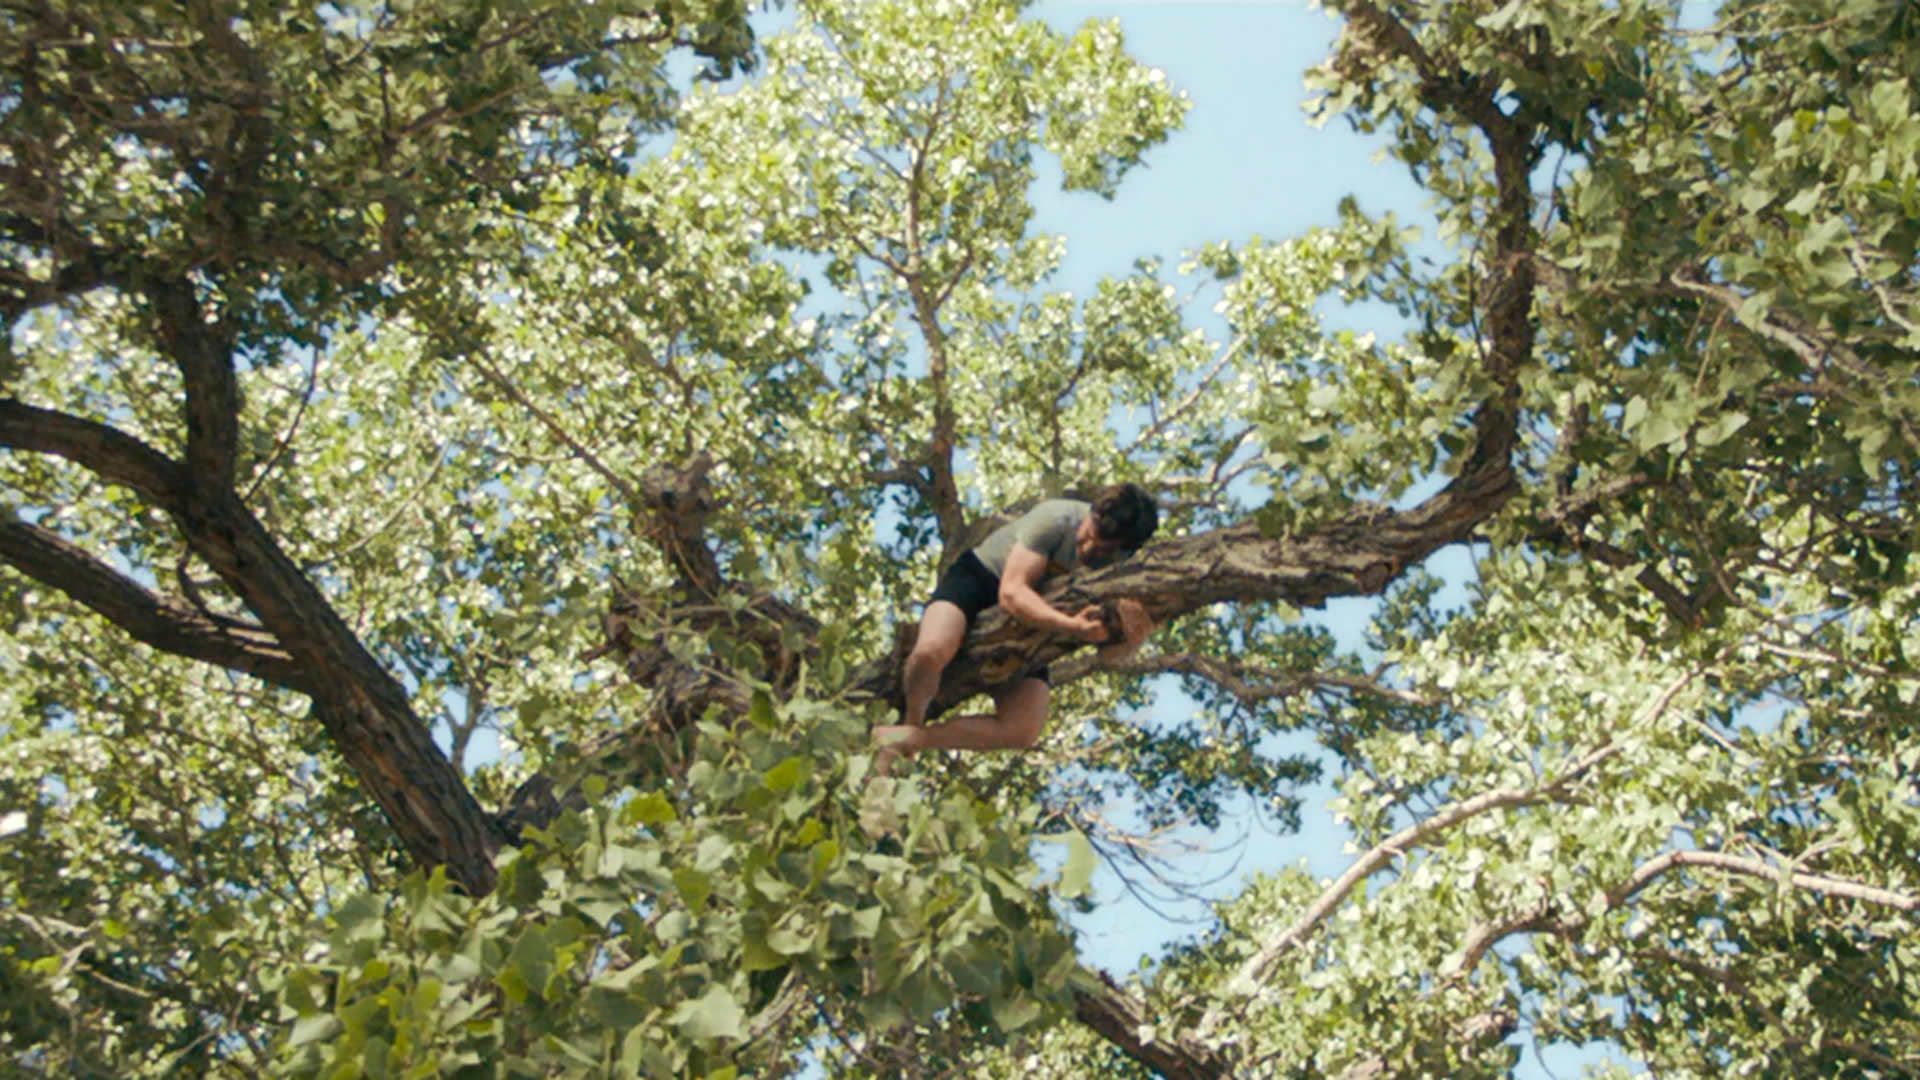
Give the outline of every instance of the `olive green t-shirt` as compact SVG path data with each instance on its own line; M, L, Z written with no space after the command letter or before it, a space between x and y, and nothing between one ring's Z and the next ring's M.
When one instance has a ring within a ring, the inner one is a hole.
M1015 542L1046 557L1048 576L1069 572L1081 565L1076 536L1079 526L1091 510L1090 503L1069 499L1050 499L1042 502L1017 519L995 530L974 550L974 554L996 577L1003 575L1007 558Z

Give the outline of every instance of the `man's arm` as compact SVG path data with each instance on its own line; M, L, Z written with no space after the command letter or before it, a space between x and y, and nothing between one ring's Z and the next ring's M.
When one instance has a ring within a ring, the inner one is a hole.
M1036 588L1043 578L1047 564L1045 556L1016 541L1007 555L998 596L1000 606L1015 618L1029 625L1073 636L1088 642L1098 644L1107 641L1107 632L1098 606L1088 606L1075 615L1069 615L1055 608L1040 597Z

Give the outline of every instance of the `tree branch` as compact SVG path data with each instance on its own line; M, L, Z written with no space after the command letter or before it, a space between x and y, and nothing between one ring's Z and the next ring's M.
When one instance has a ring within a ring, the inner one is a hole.
M572 436L556 418L537 405L510 380L479 355L471 355L469 359L486 380L524 409L545 427L551 435L567 447L585 464L604 479L627 504L630 512L636 513L643 504L637 492L625 479L606 465L598 456Z
M1213 1080L1234 1075L1231 1061L1225 1055L1202 1044L1170 1023L1161 1031L1154 1022L1159 1018L1147 1005L1117 985L1105 973L1094 973L1101 983L1100 991L1074 990L1075 1018L1134 1060L1169 1080Z
M233 484L239 434L240 392L232 358L230 335L217 322L209 323L191 283L184 281L147 282L143 288L155 315L156 335L181 372L185 390L185 417L187 429L186 465L193 492L227 491Z
M184 480L180 466L153 447L110 426L68 414L24 404L14 399L0 399L0 447L52 455L74 462L108 482L131 489L154 506L176 516L184 510Z
M1434 108L1452 110L1478 128L1491 139L1509 137L1515 130L1515 122L1499 110L1493 100L1493 88L1483 76L1469 76L1456 65L1445 65L1426 50L1406 25L1370 0L1347 0L1332 5L1346 15L1351 28L1365 38L1407 61L1416 73L1422 98Z
M1802 872L1772 865L1761 860L1707 850L1681 850L1669 852L1652 860L1636 872L1632 891L1637 891L1654 878L1677 866L1706 867L1730 873L1761 878L1805 890L1895 909L1907 913L1920 912L1920 895L1898 892L1844 879Z
M1587 775L1594 767L1619 751L1617 744L1607 743L1587 752L1551 783L1531 788L1500 789L1459 801L1426 819L1397 832L1359 858L1315 900L1289 928L1263 946L1241 968L1235 979L1236 989L1247 994L1265 980L1282 957L1303 942L1316 927L1341 904L1360 883L1394 859L1423 846L1460 823L1490 811L1532 804L1554 797ZM1203 1022L1203 1032L1213 1025Z
M490 822L413 711L406 692L369 653L324 597L245 506L231 487L232 443L222 449L221 421L202 415L199 441L202 462L227 462L223 476L184 468L143 442L106 425L10 400L0 400L0 446L60 456L136 493L173 517L189 547L209 565L259 619L259 626L195 612L198 624L108 569L51 533L21 524L9 531L8 562L106 616L140 640L193 658L235 668L308 693L345 758L386 814L409 852L424 865L447 864L450 874L472 893L485 892L493 880L491 857L498 841ZM180 361L182 369L217 366L194 377L232 380L232 367L204 355ZM218 644L215 630L247 645ZM210 349L206 342L188 342L189 349Z
M661 466L650 470L641 478L639 506L650 513L637 523L644 535L653 540L680 575L682 586L695 598L715 598L726 586L718 561L706 539L706 522L715 507L709 475L716 462L703 450L681 467Z
M1684 625L1700 626L1705 617L1698 602L1668 580L1652 562L1647 562L1603 540L1587 536L1585 525L1607 502L1654 485L1652 477L1633 475L1617 477L1586 489L1561 495L1540 513L1541 527L1530 537L1534 542L1562 547L1602 565L1618 569L1641 566L1634 579L1656 598L1674 619Z
M1097 571L1081 571L1051 583L1042 595L1064 611L1129 598L1138 600L1157 625L1216 604L1283 600L1298 607L1317 608L1335 596L1377 595L1403 571L1448 544L1467 539L1480 522L1503 506L1512 489L1512 470L1502 462L1458 479L1421 505L1402 512L1371 504L1357 507L1315 529L1291 537L1266 537L1252 524L1241 524L1153 543L1128 560ZM1082 649L1084 643L1028 627L996 608L983 612L944 675L931 714L946 712L962 701ZM912 643L903 640L892 655L863 665L849 681L852 695L898 702L900 665Z
M219 491L198 491L180 523L190 548L227 584L292 656L310 681L316 714L369 794L381 807L408 853L423 866L446 865L450 876L471 894L489 891L495 878L491 859L502 838L414 711L405 688L375 659L327 599L230 488Z
M206 662L298 691L311 693L311 682L272 635L257 624L207 613L178 598L154 594L52 531L21 520L0 522L0 559L29 577L72 598L142 642L162 651Z

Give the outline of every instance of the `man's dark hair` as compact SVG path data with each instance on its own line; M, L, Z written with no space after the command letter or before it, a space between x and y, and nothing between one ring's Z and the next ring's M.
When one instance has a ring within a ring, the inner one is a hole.
M1133 483L1121 483L1102 488L1091 502L1091 515L1094 519L1097 533L1101 539L1116 542L1128 553L1135 551L1154 535L1159 519L1157 507L1152 498L1142 487Z

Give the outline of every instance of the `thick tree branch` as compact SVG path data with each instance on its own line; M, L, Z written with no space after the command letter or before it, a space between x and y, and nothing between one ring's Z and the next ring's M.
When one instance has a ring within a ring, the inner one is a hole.
M131 489L156 508L177 515L185 508L184 476L179 465L153 447L108 425L9 399L0 399L0 447L54 455L79 465L108 482Z
M1235 1075L1231 1060L1217 1050L1206 1047L1170 1024L1162 1031L1155 1023L1161 1018L1149 1010L1149 1006L1114 983L1112 979L1102 973L1097 975L1103 987L1098 991L1075 989L1075 1018L1137 1062L1169 1080L1214 1080Z
M709 475L716 463L704 450L680 467L657 466L642 477L639 504L651 513L638 522L642 532L658 546L680 576L680 583L692 598L711 599L718 596L726 586L719 565L706 539L706 523L715 506Z
M1406 511L1363 505L1317 528L1292 537L1266 537L1248 523L1151 544L1131 559L1102 570L1078 573L1051 584L1043 596L1062 610L1135 598L1160 625L1215 604L1281 600L1314 609L1336 596L1376 595L1403 571L1444 546L1467 539L1475 527L1502 506L1512 491L1512 469L1497 461L1476 474L1464 476L1421 505ZM996 608L980 616L955 661L945 670L933 713L951 710L959 702L1079 650L1083 643L1029 628ZM899 664L911 643L903 642L893 655L867 664L854 674L850 690L856 695L897 702Z
M292 656L311 682L315 711L367 791L379 803L409 854L423 865L447 865L450 876L471 893L490 890L494 878L492 856L500 841L494 826L412 709L409 697L397 680L374 658L325 597L231 489L217 491L197 491L180 523L189 546L238 596Z
M182 599L154 594L49 529L18 520L0 522L0 560L92 610L142 642L159 650L210 663L301 692L311 692L311 682L274 638L257 624L204 612Z
M185 281L146 282L144 290L155 316L156 333L165 350L179 368L185 388L185 417L187 429L186 466L192 478L193 492L225 491L232 488L239 436L240 392L232 358L231 335L205 314L192 284Z
M106 425L10 400L0 401L0 446L62 457L134 492L175 519L189 547L209 565L259 619L259 624L192 621L51 534L20 523L9 531L8 562L111 619L134 637L167 651L241 670L310 694L347 761L386 813L409 852L426 865L447 864L453 877L472 892L485 891L493 879L491 856L498 843L488 820L413 712L405 691L366 650L325 598L244 505L231 486L232 440L238 420L201 416L201 461L215 468L224 459L226 473L203 472L192 461L184 468L139 440ZM231 364L213 360L208 342L181 342L196 355L180 362L183 370L214 366L195 379L232 380Z

